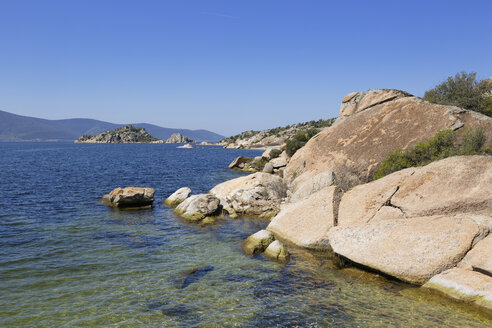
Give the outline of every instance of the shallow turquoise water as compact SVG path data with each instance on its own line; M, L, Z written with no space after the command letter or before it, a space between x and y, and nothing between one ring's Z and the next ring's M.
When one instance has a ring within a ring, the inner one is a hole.
M291 247L292 260L285 265L269 261L260 256L252 258L240 253L242 239L268 225L265 221L246 218L220 220L209 227L188 223L173 215L172 210L160 204L171 193L181 186L190 186L195 193L205 192L216 184L242 174L226 169L228 163L238 155L257 156L260 151L230 150L208 147L189 150L175 148L171 145L93 145L31 143L0 143L0 322L1 327L316 327L486 327L492 323L486 316L443 298L428 295L405 284L392 281L354 269L337 270L328 254L309 252ZM129 185L148 186L156 189L155 208L145 211L115 211L98 203L99 197L116 187ZM207 266L203 272L187 276L184 271Z

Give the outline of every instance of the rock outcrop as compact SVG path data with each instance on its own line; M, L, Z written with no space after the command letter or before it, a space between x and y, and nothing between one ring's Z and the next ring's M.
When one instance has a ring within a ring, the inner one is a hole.
M192 143L195 141L191 139L178 133L174 133L164 142L167 143Z
M208 194L201 194L195 195L189 197L176 207L174 211L177 215L190 221L199 221L211 216L216 216L220 214L221 207L220 202L218 198L212 195Z
M81 137L74 142L78 143L163 143L163 141L152 136L143 128L138 128L131 125L124 126L125 127L101 133L95 136L85 135Z
M276 215L280 209L280 204L286 196L287 187L281 177L265 173L259 172L250 175L227 181L216 186L210 190L211 194L219 198L224 210L232 217L243 216L255 216L268 219Z
M183 187L174 192L174 193L167 198L164 202L165 205L173 207L177 206L185 200L191 193L191 189L188 187Z
M341 116L333 126L324 130L307 142L305 146L295 153L286 167L285 175L286 179L300 183L324 171L329 170L333 171L345 189L371 180L374 173L387 155L398 148L406 149L421 141L426 141L433 137L437 131L448 129L458 129L483 127L488 136L486 146L492 147L492 118L474 112L451 106L437 105L426 102L421 99L397 90L373 90L373 91L351 94L344 99L341 109Z
M430 278L456 266L488 275L492 267L488 260L484 260L484 254L492 254L492 242L485 238L492 230L492 194L489 189L492 184L492 156L457 156L434 162L424 167L405 169L369 183L357 186L342 195L337 186L326 187L305 197L301 197L282 206L280 213L274 217L267 228L277 236L302 247L331 250L351 261L411 283L420 284L427 282ZM315 182L325 179L312 179L293 186L299 188L305 183L314 188Z
M155 190L151 188L133 187L128 187L124 188L117 188L112 191L107 195L103 195L102 201L107 205L112 207L123 208L135 208L150 207L154 200L154 196Z

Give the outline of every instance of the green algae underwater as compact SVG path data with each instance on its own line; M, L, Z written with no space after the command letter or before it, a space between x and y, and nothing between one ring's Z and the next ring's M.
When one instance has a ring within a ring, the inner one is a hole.
M189 223L175 216L170 208L160 203L179 187L188 186L196 193L206 192L216 184L244 174L227 169L227 164L239 155L256 156L262 152L251 150L227 150L215 147L177 149L172 145L152 144L122 145L30 143L0 143L1 152L0 163L0 327L347 327L488 327L492 325L492 317L480 310L413 286L354 268L338 269L338 264L330 254L303 250L289 245L292 260L285 264L272 262L262 256L250 257L241 252L241 242L251 234L265 227L268 222L251 218L223 219L206 226ZM97 199L117 186L150 186L156 189L156 202L152 209L140 211L119 211L102 206Z

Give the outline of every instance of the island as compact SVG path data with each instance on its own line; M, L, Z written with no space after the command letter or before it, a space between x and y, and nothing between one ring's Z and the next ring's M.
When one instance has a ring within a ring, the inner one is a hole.
M163 140L158 139L154 137L143 128L138 128L131 125L128 125L111 131L107 131L94 136L88 135L87 134L80 137L79 139L75 140L75 143L163 143Z
M167 143L192 143L195 141L185 136L181 135L180 133L174 133L164 142Z

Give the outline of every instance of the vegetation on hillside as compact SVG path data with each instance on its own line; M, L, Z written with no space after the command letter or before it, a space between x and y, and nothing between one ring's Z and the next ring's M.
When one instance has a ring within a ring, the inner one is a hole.
M483 128L477 128L476 130L466 129L463 133L462 137L458 139L458 132L451 130L444 130L437 132L433 138L426 142L420 142L408 150L404 150L398 149L388 155L374 175L374 180L381 178L389 174L406 168L426 165L434 161L446 158L451 156L462 155L492 154L490 148L483 148L486 140L485 132Z
M260 134L263 139L270 136L283 137L290 138L292 131L305 131L313 128L318 129L331 126L335 119L328 119L326 120L320 119L301 123L279 127L274 128L266 130L258 131L254 131L252 130L243 132L240 134L234 135L223 139L221 142L226 143L233 143L237 140L244 140L249 139Z
M286 145L286 152L288 156L293 156L296 151L304 146L311 138L317 134L320 130L316 128L311 128L305 131L298 131L292 138L288 139L285 141Z
M433 103L447 105L452 105L479 112L492 117L492 79L478 81L476 77L477 73L470 73L462 72L457 74L453 77L448 77L447 80L438 85L434 88L425 92L423 99Z

